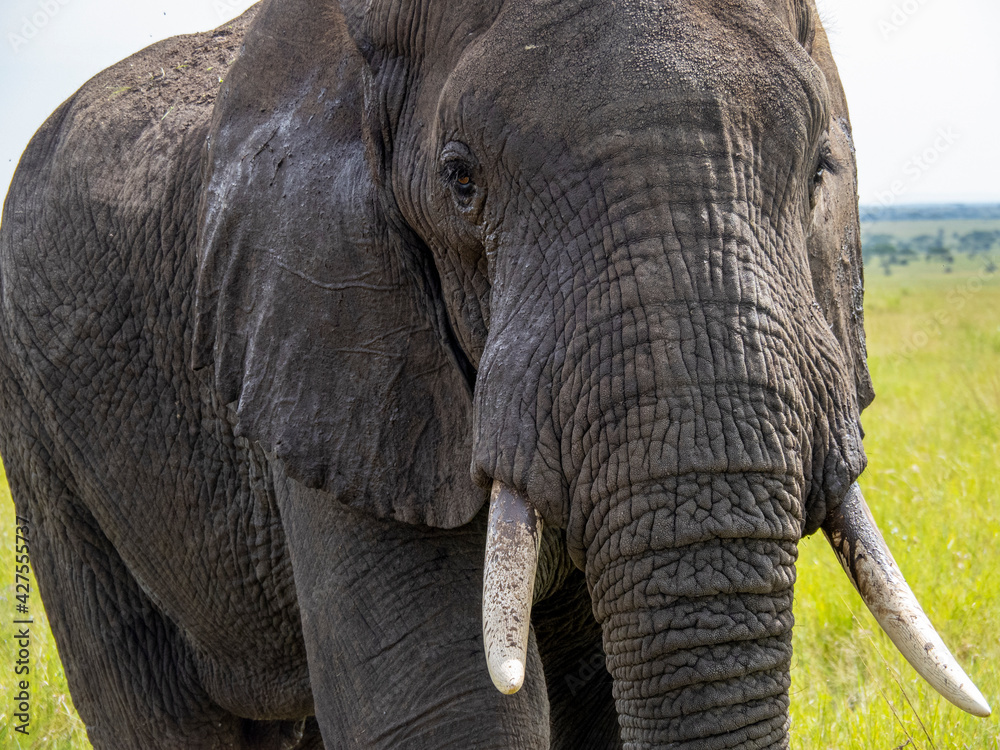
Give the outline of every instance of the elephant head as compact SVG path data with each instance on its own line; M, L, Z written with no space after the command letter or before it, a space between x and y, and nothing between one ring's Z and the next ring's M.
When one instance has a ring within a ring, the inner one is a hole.
M786 743L795 552L801 536L826 528L863 593L871 593L892 562L867 517L854 482L866 465L859 414L873 397L865 359L855 166L846 103L812 2L737 0L733 2L481 2L268 0L260 12L216 105L200 216L195 365L212 367L215 387L242 436L256 443L295 481L378 517L448 529L470 522L495 488L486 577L486 646L497 687L513 692L522 678L538 523L564 530L569 557L585 573L611 672L623 740L627 747L772 747ZM989 710L956 664L941 667L971 710ZM871 605L898 620L896 588Z

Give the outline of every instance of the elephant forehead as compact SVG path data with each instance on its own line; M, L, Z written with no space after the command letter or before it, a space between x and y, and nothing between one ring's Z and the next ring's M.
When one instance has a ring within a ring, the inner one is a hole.
M453 116L458 123L485 126L485 131L534 131L573 141L593 129L608 131L618 125L627 132L647 124L667 129L687 123L701 108L738 110L744 120L755 123L791 147L815 137L825 121L828 94L822 74L780 18L744 3L652 3L627 0L620 2L509 3L489 30L472 45L455 69L441 97L439 115L446 121Z

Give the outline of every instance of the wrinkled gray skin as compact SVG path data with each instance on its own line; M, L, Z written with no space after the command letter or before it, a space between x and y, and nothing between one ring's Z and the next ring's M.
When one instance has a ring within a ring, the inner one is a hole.
M785 748L796 549L865 467L858 416L872 396L865 363L854 161L845 103L826 39L808 0L394 1L269 0L223 30L160 42L97 76L61 107L32 140L10 189L0 238L2 450L19 514L30 519L33 560L75 702L96 747L561 748ZM486 494L494 478L526 494L546 521L524 689L507 698L491 687L482 652L480 606Z

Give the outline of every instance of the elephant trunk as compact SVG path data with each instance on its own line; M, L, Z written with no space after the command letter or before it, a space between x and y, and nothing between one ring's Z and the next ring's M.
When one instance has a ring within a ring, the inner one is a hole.
M636 750L667 747L703 750L738 747L748 750L786 747L797 532L783 511L793 496L782 480L726 479L700 474L678 477L655 488L648 488L606 506L607 518L588 545L587 566L596 614L602 625L608 670L612 673L624 747ZM759 502L765 493L773 503ZM725 528L714 520L727 518Z

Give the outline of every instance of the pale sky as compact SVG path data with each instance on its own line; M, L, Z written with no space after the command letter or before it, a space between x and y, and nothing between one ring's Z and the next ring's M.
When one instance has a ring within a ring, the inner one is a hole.
M1000 147L997 142L1000 120L1000 4L995 0L819 0L848 95L858 154L862 203L877 204L947 201L1000 201ZM4 195L18 158L31 136L53 109L96 72L150 43L175 34L210 29L239 14L252 3L245 0L2 0L0 11L0 135L0 190Z
M1000 41L1000 4L995 0L817 0L846 90L858 155L861 202L866 204L923 202L1000 201Z

